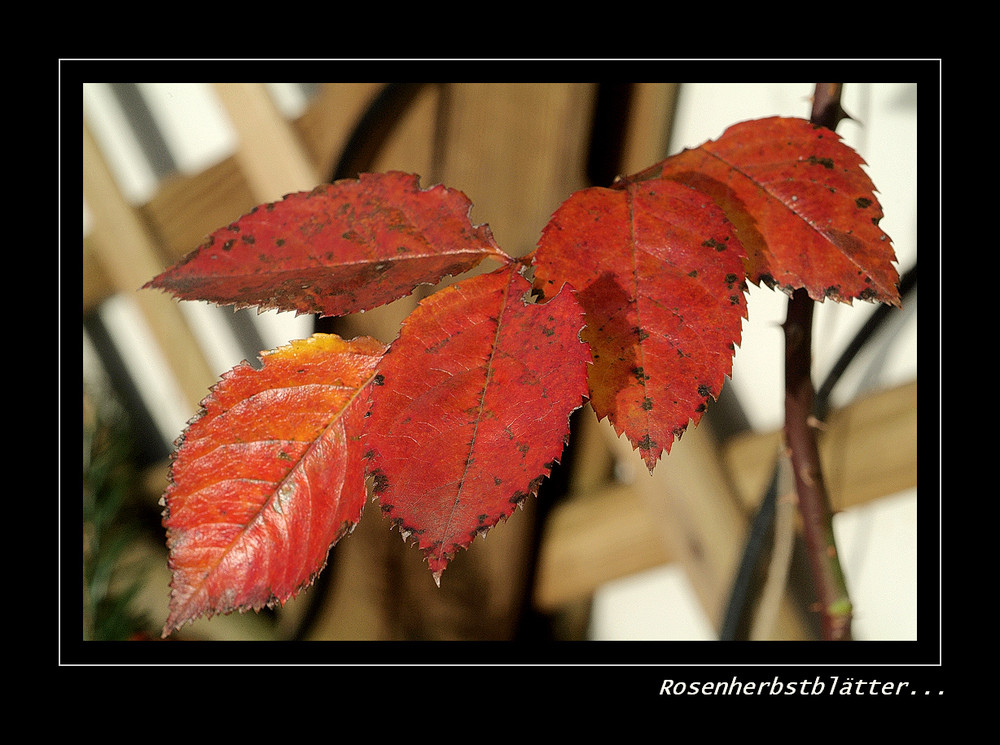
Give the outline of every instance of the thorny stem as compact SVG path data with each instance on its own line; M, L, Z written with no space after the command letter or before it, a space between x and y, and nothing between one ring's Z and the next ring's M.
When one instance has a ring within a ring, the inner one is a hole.
M814 304L805 290L796 290L788 306L788 315L784 325L785 339L785 440L790 452L805 540L819 605L823 638L827 640L849 640L852 608L836 547L832 526L832 512L822 474L814 428L810 425L814 396L810 375L811 353L811 332Z
M830 500L823 480L814 428L810 424L815 394L811 378L811 332L814 304L804 289L795 290L789 302L786 321L783 327L785 335L785 440L790 452L803 526L803 531L818 600L822 633L824 640L849 640L851 636L852 607L834 538ZM841 106L841 84L817 83L815 91L811 121L833 130L845 115Z

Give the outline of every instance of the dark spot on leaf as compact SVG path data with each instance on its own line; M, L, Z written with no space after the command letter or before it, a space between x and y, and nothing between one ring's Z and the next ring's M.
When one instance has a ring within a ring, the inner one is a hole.
M509 501L515 505L519 504L529 497L531 495L527 492L523 491L519 491L514 493L511 497Z
M631 372L636 378L639 382L643 382L649 380L649 376L645 374L643 367L632 367Z
M230 239L224 243L222 247L224 251L230 251L233 246L235 242L235 239Z
M373 384L379 386L384 385L384 374L379 373L374 376L373 380Z
M641 404L641 408L646 411L652 410L653 406L653 401L649 397L645 397Z
M715 250L720 252L726 250L726 246L724 242L720 242L713 238L704 241L702 245L706 247L714 248Z
M642 439L638 441L637 446L640 450L649 450L653 448L655 444L651 439L648 432Z
M275 245L279 247L283 246L285 244L285 240L282 238L277 238L275 241Z
M738 278L738 275L734 273L727 273L725 277L725 281L731 288L734 282L735 283Z
M866 301L869 301L877 299L878 293L875 289L868 287L862 290L859 294L859 298Z
M855 200L856 206L860 209L864 209L868 207L872 204L872 200L862 197L860 197Z
M502 483L502 479L498 477L494 476L494 479L495 485L499 485L498 486Z
M703 397L707 397L713 394L710 387L703 384L698 386L698 394Z
M388 480L385 474L380 469L376 469L372 474L373 482L373 493L378 494L387 490L389 486Z
M253 235L248 234L242 236L242 241L248 244L252 244L256 241L255 240Z
M698 271L696 270L691 270L693 271L689 272L688 276L692 278L696 278L698 275Z
M645 340L651 335L640 327L634 327L633 331L637 336L640 342Z
M542 333L547 336L553 336L555 333L554 329L546 327L542 328Z
M809 163L814 165L817 164L821 165L828 169L833 169L834 165L833 160L829 158L818 158L815 156L809 156L808 161Z
M730 296L729 299L732 305L738 305L740 302L740 297L738 296Z

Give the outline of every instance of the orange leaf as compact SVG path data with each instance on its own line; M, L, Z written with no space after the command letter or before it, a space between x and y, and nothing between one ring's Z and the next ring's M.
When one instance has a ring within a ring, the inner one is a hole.
M367 408L369 385L385 347L366 337L347 342L333 335L318 335L262 354L263 368L257 371L245 362L225 374L205 400L200 416L188 424L171 467L171 481L166 492L164 518L172 572L170 612L163 636L200 616L282 604L308 584L324 567L329 548L352 529L360 518L366 495L359 434Z
M568 287L544 304L525 303L530 286L513 265L451 285L422 301L409 317L381 363L365 440L371 454L370 471L382 509L406 536L414 535L437 581L456 551L509 515L522 500L533 495L562 452L569 430L569 415L585 401L588 349L578 336L583 323L582 311Z

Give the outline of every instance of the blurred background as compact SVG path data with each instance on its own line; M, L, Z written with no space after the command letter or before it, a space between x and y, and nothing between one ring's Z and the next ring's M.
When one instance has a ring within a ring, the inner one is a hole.
M138 288L221 227L263 202L363 171L403 170L462 191L473 201L472 222L489 224L500 246L515 257L530 251L552 212L575 190L642 169L681 149L718 138L733 122L775 115L809 117L813 83L670 83L252 84L87 82L83 86L83 314L84 554L83 631L84 639L157 638L168 611L169 581L160 511L172 446L219 375L246 358L322 329L350 337L365 333L389 342L424 290L376 311L337 321L223 309ZM369 505L356 532L332 549L327 567L312 587L281 609L200 620L174 635L178 639L469 640L603 640L815 639L817 630L793 505L782 490L762 521L760 507L778 460L782 419L784 294L751 287L748 318L727 387L698 427L689 429L651 477L632 448L586 407L576 414L565 460L528 505L451 563L439 590L416 551ZM901 310L889 312L840 375L838 361L877 312L870 303L818 305L814 330L814 377L817 387L837 373L820 442L839 546L856 611L854 631L858 640L917 639L916 292L908 291ZM864 157L886 217L879 224L892 239L901 275L915 269L917 248L917 83L846 83L839 134ZM936 511L938 499L926 497L920 509Z

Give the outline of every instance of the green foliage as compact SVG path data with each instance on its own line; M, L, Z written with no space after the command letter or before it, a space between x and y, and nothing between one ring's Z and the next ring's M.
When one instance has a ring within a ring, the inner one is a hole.
M140 561L129 556L140 527L134 515L128 511L129 496L137 489L137 476L133 466L128 421L122 411L112 402L97 399L84 393L83 452L83 498L82 503L83 533L83 639L89 641L113 641L130 639L146 633L149 623L143 614L134 610L133 601L142 586L145 569Z

